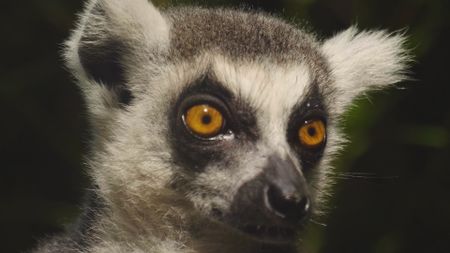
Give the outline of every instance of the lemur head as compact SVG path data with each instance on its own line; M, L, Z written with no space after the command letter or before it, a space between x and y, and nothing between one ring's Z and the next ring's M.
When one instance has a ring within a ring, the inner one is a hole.
M86 98L95 137L90 161L92 176L112 215L132 220L144 230L163 229L175 219L183 224L210 222L251 240L290 244L302 223L319 208L329 182L330 160L340 148L343 140L337 127L337 121L355 97L369 90L380 88L402 80L406 59L402 36L381 31L359 32L353 27L323 41L277 18L265 14L222 9L180 8L161 12L145 0L93 0L88 3L77 28L68 42L65 53L68 66L74 74Z

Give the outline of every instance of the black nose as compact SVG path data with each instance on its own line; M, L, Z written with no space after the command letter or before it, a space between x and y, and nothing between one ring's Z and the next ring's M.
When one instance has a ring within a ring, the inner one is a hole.
M281 186L274 184L270 184L272 185L267 186L264 193L265 195L265 205L268 210L277 216L287 220L291 222L299 222L303 220L307 215L309 211L310 207L310 202L308 197L302 194L294 188Z

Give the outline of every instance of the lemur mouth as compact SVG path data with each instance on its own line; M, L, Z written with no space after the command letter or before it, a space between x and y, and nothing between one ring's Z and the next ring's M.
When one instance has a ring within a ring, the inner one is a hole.
M239 228L241 231L257 240L272 243L292 243L296 238L297 232L296 234L296 229L288 227L283 226L277 226L255 225L246 225L244 226L240 226Z

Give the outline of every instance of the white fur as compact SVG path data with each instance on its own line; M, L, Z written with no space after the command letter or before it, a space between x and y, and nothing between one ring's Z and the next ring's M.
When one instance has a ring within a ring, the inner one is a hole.
M367 31L359 32L355 26L350 28L325 41L321 49L329 62L334 79L338 94L336 97L336 113L341 114L355 97L360 95L367 91L381 88L387 85L393 84L398 82L405 78L405 66L410 59L404 47L405 37L400 34L390 34L384 31Z
M221 57L216 57L213 66L218 79L246 101L250 103L258 115L259 125L263 127L264 136L268 138L266 140L267 144L277 146L281 144L286 146L285 135L285 130L293 107L303 100L306 90L310 84L311 79L308 68L302 64L298 65L278 65L269 59L251 62L230 62Z
M136 43L142 46L140 50L142 54L149 53L145 50L150 50L157 49L162 50L168 45L169 39L169 24L161 15L159 11L150 3L146 0L130 0L126 1L120 0L91 0L86 3L86 10L80 20L75 31L66 43L66 60L68 66L80 81L80 84L88 86L88 78L81 65L78 53L81 37L88 31L92 37L97 39L88 43L98 44L102 42L105 38L111 36L127 40L129 44ZM91 11L96 5L100 5L106 15L100 15ZM89 21L89 26L93 26L97 29L86 29Z

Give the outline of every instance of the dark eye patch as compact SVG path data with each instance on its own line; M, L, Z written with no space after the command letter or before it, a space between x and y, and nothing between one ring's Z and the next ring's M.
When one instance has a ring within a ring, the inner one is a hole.
M309 148L302 145L298 137L299 128L308 122L315 121L315 120L324 122L325 126L328 118L327 111L324 105L322 96L317 85L313 83L304 100L293 108L288 124L287 135L286 137L290 145L297 153L303 169L306 173L312 169L322 157L324 149L326 145L326 141L314 148ZM313 128L311 135L315 134L314 129Z
M257 138L256 120L252 108L237 97L228 89L218 81L206 75L200 78L196 81L188 85L174 101L170 112L168 121L170 126L169 141L172 144L173 156L177 163L181 163L181 167L190 169L194 171L201 171L208 163L221 161L227 153L231 152L251 138ZM199 104L207 104L213 106L220 111L224 118L226 124L219 134L213 138L200 138L194 135L186 127L183 117L186 111L193 106Z

